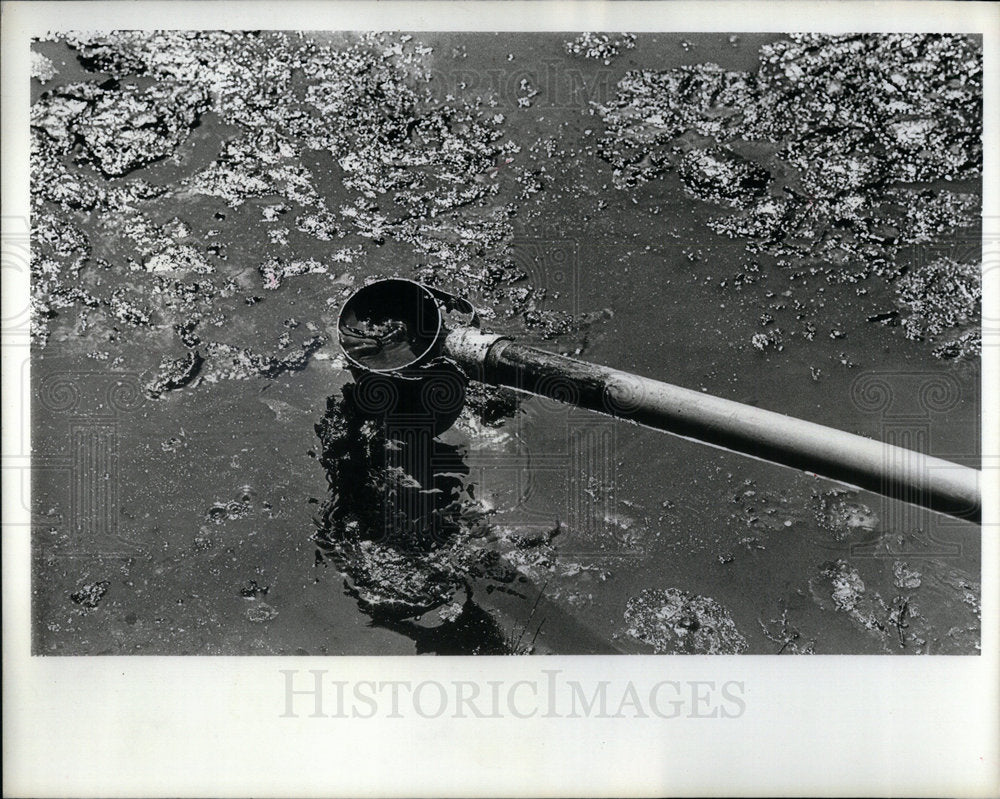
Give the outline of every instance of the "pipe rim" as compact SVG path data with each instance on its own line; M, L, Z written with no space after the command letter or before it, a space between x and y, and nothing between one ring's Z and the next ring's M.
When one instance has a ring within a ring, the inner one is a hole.
M345 358L352 367L370 373L392 375L417 366L436 350L442 340L443 322L442 315L435 296L426 286L414 280L400 277L392 277L373 281L352 292L342 305L337 316L337 333L340 346ZM345 345L342 331L345 314L359 298L367 294L382 292L389 288L389 284L405 285L409 290L414 290L418 301L426 301L427 307L434 307L434 329L427 345L420 353L404 364L382 368L376 368L352 356Z

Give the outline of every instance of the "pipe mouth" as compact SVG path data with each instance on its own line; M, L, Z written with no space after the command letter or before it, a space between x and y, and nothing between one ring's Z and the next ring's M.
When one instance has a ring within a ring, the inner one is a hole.
M353 293L344 304L338 319L338 333L340 344L350 365L365 371L377 373L394 373L419 365L433 355L439 347L443 326L442 314L434 295L428 288L414 281L402 278L390 278L372 282Z

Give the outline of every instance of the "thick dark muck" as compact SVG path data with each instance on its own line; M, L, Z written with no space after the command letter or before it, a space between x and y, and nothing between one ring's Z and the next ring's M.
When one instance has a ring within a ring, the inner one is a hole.
M980 526L573 407L572 385L547 385L544 397L475 383L435 357L443 294L468 298L484 328L548 352L600 364L976 466L980 457L982 50L979 37L947 34L384 34L126 31L62 35L34 43L31 120L32 635L35 654L92 654L977 654L980 644ZM344 303L371 280L427 285L428 303ZM386 373L413 367L429 380L399 383Z

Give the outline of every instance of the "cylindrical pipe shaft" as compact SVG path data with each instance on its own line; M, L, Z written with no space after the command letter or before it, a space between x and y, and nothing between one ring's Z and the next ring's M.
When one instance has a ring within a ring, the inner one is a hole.
M519 389L794 468L799 469L978 523L981 513L980 474L977 470L843 431L602 366L590 364L515 343L500 337L467 329L450 332L445 343L445 354L457 361L473 379Z

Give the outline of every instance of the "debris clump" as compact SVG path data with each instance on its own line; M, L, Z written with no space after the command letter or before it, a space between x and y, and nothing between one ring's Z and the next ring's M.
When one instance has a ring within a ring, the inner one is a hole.
M82 157L92 161L106 177L118 177L173 154L199 120L200 115L208 108L207 92L181 83L159 82L144 90L128 85L106 89L89 101L85 112L76 118L72 127L75 139L83 148ZM54 100L60 95L57 91L50 99Z
M746 206L765 193L771 176L764 168L724 147L714 147L703 150L691 150L680 160L679 175L687 190L697 198L707 201L735 206Z
M905 562L895 560L891 572L892 582L888 584L887 600L878 590L871 590L855 567L842 559L821 564L818 573L809 583L813 598L821 608L844 614L855 624L876 638L886 652L911 650L917 653L944 654L979 650L981 627L980 584L960 570L938 566L921 573L909 569ZM957 625L954 607L965 608L964 620L959 614Z
M866 609L866 586L858 571L843 560L824 564L820 571L820 576L825 582L821 583L830 589L828 598L836 610L850 614L864 623L866 627L874 626L874 616L870 613L863 613Z
M76 591L71 594L71 600L75 603L89 609L96 608L107 592L110 586L110 581L103 580L86 584Z
M897 302L910 313L901 321L906 337L915 340L937 341L946 333L957 336L941 343L933 352L939 357L955 358L977 356L981 353L981 333L978 326L982 299L982 277L980 263L961 263L945 257L911 270L896 283Z
M32 50L30 56L30 71L31 77L43 84L53 79L58 73L58 72L51 60L39 52Z
M866 505L855 500L856 492L842 489L835 489L813 497L813 513L816 521L821 528L832 533L834 541L858 541L869 537L880 529L880 521L876 513Z
M528 315L527 275L512 259L514 201L521 189L515 169L496 169L515 160L520 146L503 138L503 119L477 99L436 98L430 85L430 50L408 37L353 33L334 45L281 33L125 31L62 34L51 41L69 47L84 67L103 74L93 80L54 86L38 98L31 110L33 235L32 272L33 341L43 346L53 319L89 308L88 335L98 338L112 325L115 339L134 338L143 327L187 329L196 318L213 317L212 337L201 350L209 372L214 356L229 357L229 323L248 312L218 314L214 306L239 291L253 291L225 252L253 246L231 238L231 228L209 229L203 219L219 220L249 204L259 204L265 222L288 221L283 225L259 232L259 244L293 251L261 259L260 280L267 292L280 292L291 275L348 286L357 277L353 269L340 279L297 241L343 242L329 259L349 265L390 241L400 250L398 261L415 263L412 277L441 288L473 287L473 301L489 315L526 328L550 329L550 319ZM116 316L108 307L107 286L125 276L144 294L157 293L160 304L147 316ZM158 164L178 175L157 186L132 174ZM211 134L186 147L195 129L213 125L227 132L215 145ZM155 279L187 273L203 277L194 293L177 282ZM183 219L161 220L179 204L193 208ZM330 162L333 184L313 166L318 160ZM100 251L108 280L99 277L94 249ZM526 85L522 93L528 101L538 92ZM247 309L268 298L247 297ZM91 211L86 223L74 210Z
M165 357L162 361L154 377L147 383L146 388L147 395L151 398L158 398L165 392L184 387L192 382L198 375L204 360L197 351L192 351L176 359Z
M676 588L662 590L646 589L639 595L628 600L625 614L626 630L629 635L651 646L657 654L740 654L748 649L748 643L737 629L727 610L714 600L708 597L693 595Z
M323 336L318 335L303 339L296 348L289 337L283 337L278 341L276 349L269 353L258 353L249 348L242 348L231 345L212 342L207 345L206 349L211 358L203 379L210 383L223 379L249 379L253 377L273 378L285 373L300 370L306 366L311 355L323 345L327 339Z
M312 258L305 260L298 260L287 262L273 255L260 265L259 270L262 281L262 287L267 290L277 290L286 278L306 274L324 274L328 271L326 266Z
M902 589L912 589L919 588L921 584L921 573L910 569L905 562L897 561L893 563L893 572L895 579L895 587Z
M857 282L874 274L891 280L904 270L894 262L903 247L936 241L979 222L979 195L937 186L938 182L979 179L982 169L982 49L976 38L949 34L799 34L762 46L756 72L728 71L711 62L664 71L631 71L618 83L616 96L596 109L607 125L597 153L612 165L614 184L625 191L676 168L687 191L701 200L732 209L707 223L716 233L743 241L748 253L794 259L835 279ZM973 292L949 296L954 316L972 319L977 311ZM976 346L972 334L940 346L935 354L950 358Z
M583 32L574 39L565 43L565 50L569 54L591 59L601 60L605 66L610 65L611 61L620 53L621 49L631 49L635 47L636 38L635 34L625 33L618 35L588 32Z
M625 169L660 148L669 148L682 133L691 132L724 143L738 141L774 143L788 165L796 167L810 186L831 197L848 190L873 187L885 180L909 182L974 176L981 170L981 127L982 51L971 38L959 35L883 34L830 35L800 33L761 47L759 69L753 73L727 71L715 64L688 66L664 72L632 71L618 84L618 97L599 110L609 127L600 152L618 169Z

